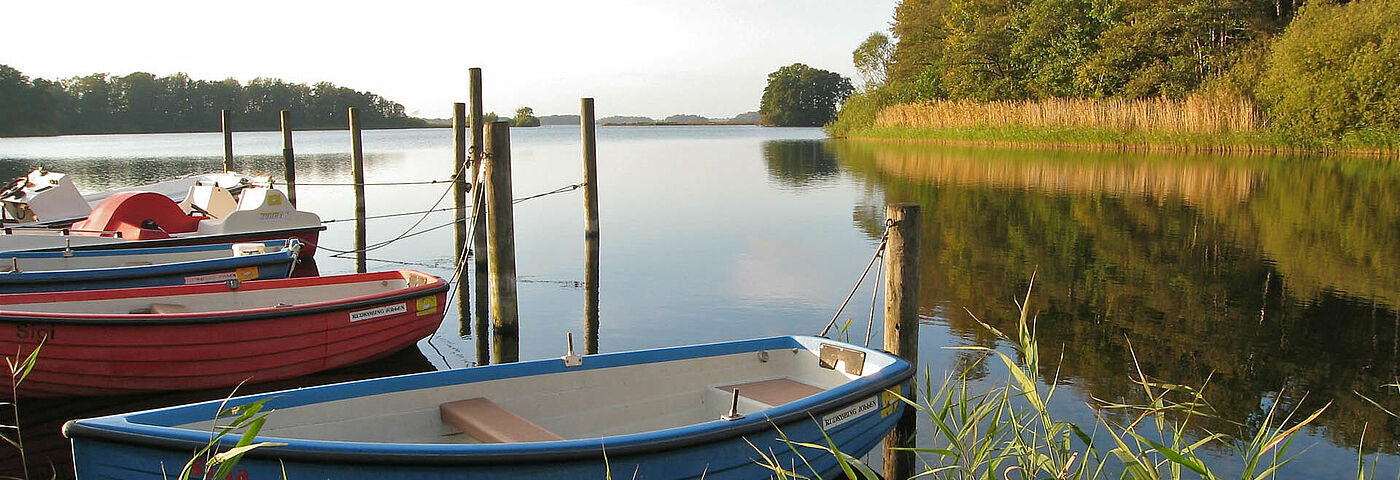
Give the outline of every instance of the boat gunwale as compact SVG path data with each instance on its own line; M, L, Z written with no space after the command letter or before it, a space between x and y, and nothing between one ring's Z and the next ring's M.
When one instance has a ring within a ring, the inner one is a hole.
M15 271L0 273L0 284L65 283L78 281L109 280L155 276L164 276L203 271L254 266L275 265L297 261L302 242L293 238L288 240L277 240L246 243L279 244L279 250L250 255L221 257L142 265L55 270ZM229 248L230 243L167 247L156 247L151 250L174 250L158 252L144 252L140 249L86 250L73 252L75 257L94 257L111 256L122 257L144 255L190 253ZM22 259L51 259L57 252L49 251L0 252L0 258L7 257ZM219 247L197 249L190 247Z
M649 453L718 442L807 420L816 422L815 414L842 408L909 381L915 372L911 364L886 352L835 342L890 359L889 364L871 376L857 378L798 401L761 410L734 421L711 420L700 423L620 435L538 442L480 444L395 443L310 440L259 435L254 442L278 442L286 445L249 451L245 456L319 462L340 461L368 464L475 464L565 461ZM804 349L816 354L815 345L834 341L823 337L784 336L585 356L583 367L565 367L560 358L431 372L297 389L297 403L281 406L288 408L372 395L493 380L719 356L788 348ZM204 447L209 441L209 431L132 422L150 416L185 414L166 423L184 424L209 419L205 411L223 404L222 399L195 404L66 422L61 430L70 440L83 437L169 449L185 450ZM274 392L237 398L229 406L277 397L289 392ZM232 448L237 439L223 439L221 447Z
M77 301L106 300L128 298L130 293L146 290L150 291L183 290L179 293L162 295L158 292L151 297L177 297L183 295L219 293L231 291L225 283L125 288L45 293L45 302L29 302L9 304L0 303L0 323L38 323L89 326L211 324L282 318L347 310L369 306L387 304L446 292L450 286L440 277L416 270L403 269L367 274L350 274L333 276L259 280L240 283L239 291L274 290L289 283L296 287L315 287L396 278L408 280L410 274L421 275L432 279L429 283L360 296L281 307L274 306L222 311L157 314L109 314L46 312L29 312L12 309L29 303L51 303L64 300L51 297L81 297ZM0 294L0 302L7 297L34 297L32 293Z
M328 227L323 222L313 226L294 227L266 230L258 230L212 234L198 234L194 232L176 233L167 238L139 240L130 240L113 236L95 235L81 235L71 234L67 237L109 239L111 241L64 246L45 246L7 250L7 252L37 252L71 250L85 250L169 247L197 244L239 243L232 239L254 237L258 238L326 231ZM18 231L11 233L4 233L0 229L0 236L49 235L56 233L61 229L50 229L54 231L42 230ZM315 243L305 242L306 250L315 248ZM253 242L258 240L247 240Z

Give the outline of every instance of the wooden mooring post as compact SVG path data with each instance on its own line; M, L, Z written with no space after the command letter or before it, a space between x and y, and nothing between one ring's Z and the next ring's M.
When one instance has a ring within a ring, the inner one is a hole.
M487 246L490 280L490 307L492 326L491 361L497 364L519 361L519 336L515 260L509 127L507 122L494 122L486 126L484 144L486 154L485 163L485 201L487 213Z
M467 254L466 245L470 241L466 222L467 212L467 174L466 161L469 147L466 134L466 103L454 103L452 121L453 141L454 203L455 207L454 222L454 258L459 269L464 267ZM464 273L458 272L457 307L459 318L459 336L469 336L472 332L472 326L470 301L469 276Z
M279 114L283 145L284 175L287 190L286 192L289 202L294 206L296 205L295 174L295 160L292 137L292 131L289 118L289 110L282 109Z
M222 109L220 113L222 135L224 146L224 150L223 167L225 171L234 171L233 148L232 134L231 111L228 109Z
M893 222L888 239L885 266L885 274L884 349L918 367L918 314L920 206L916 204L902 203L887 206L887 218ZM885 437L883 444L883 477L887 479L907 479L913 476L916 458L913 452L895 450L914 447L916 418L914 409L907 407L892 432Z
M348 107L348 113L352 147L352 170L355 199L355 234L356 268L358 273L367 273L366 258L366 206L364 186L365 182L363 148L359 112L356 107Z
M484 157L484 135L482 93L482 73L480 68L470 68L470 112L471 144L470 153L472 157L470 174L473 209L472 245L473 269L476 283L474 293L475 304L474 319L477 360L478 365L490 364L490 338L487 334L490 320L489 279L487 262L486 225L486 209L483 184L478 179Z
M584 181L583 191L586 220L585 225L585 354L598 354L599 320L599 208L597 194L597 167L595 115L593 98L582 98L581 103L581 129Z

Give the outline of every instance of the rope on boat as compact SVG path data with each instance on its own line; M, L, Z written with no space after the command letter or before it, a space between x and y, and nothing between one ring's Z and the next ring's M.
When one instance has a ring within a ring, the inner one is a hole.
M882 235L880 243L867 266L848 295L832 318L818 336L823 337L827 336L831 328L835 325L837 320L861 285L876 262L882 258L887 247L889 234L894 225L893 220L887 220L884 231ZM870 326L873 327L873 312L874 308L872 307ZM870 331L868 328L867 333L866 342L868 347ZM878 290L879 286L878 284L874 287Z

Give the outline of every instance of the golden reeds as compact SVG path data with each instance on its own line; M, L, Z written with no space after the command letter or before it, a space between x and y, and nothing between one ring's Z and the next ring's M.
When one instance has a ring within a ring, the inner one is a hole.
M878 127L949 128L991 127L1082 128L1127 132L1194 133L1247 133L1260 132L1267 128L1263 117L1252 101L1243 97L1197 94L1180 100L1165 98L1129 100L1125 99L1057 99L983 102L963 100L947 100L891 105L881 110L874 123Z

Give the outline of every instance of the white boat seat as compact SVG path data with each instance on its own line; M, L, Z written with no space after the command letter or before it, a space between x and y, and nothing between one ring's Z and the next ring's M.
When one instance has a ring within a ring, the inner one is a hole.
M454 426L483 443L512 443L562 440L563 438L483 397L444 403L440 405L440 414L443 421Z
M739 389L739 395L771 406L777 406L789 403L825 391L822 388L795 381L787 378L779 378L770 380L751 382L740 384L716 387L729 394L735 389Z

